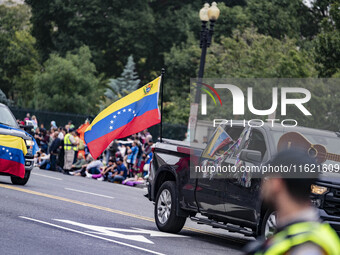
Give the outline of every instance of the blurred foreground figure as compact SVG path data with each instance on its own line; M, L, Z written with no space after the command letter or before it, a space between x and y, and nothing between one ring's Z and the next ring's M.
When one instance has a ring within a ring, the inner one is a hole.
M246 254L256 254L275 255L279 254L286 255L336 255L340 254L340 241L338 236L328 223L321 222L316 209L310 204L310 194L311 186L316 180L318 176L316 173L297 173L293 175L288 173L269 174L263 181L262 188L262 196L266 203L276 212L277 220L277 229L276 234L264 241L255 241L249 244L245 248ZM294 151L290 150L279 153L270 163L271 166L309 165L316 164L309 156L298 151Z

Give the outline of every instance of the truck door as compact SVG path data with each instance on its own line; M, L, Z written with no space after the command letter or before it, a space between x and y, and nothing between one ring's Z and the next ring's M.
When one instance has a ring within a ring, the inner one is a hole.
M262 161L268 158L267 144L264 131L260 128L251 128L242 138L239 149L225 162L233 165L236 172L229 178L225 179L225 188L226 196L223 198L226 205L226 210L228 218L237 220L238 221L243 221L245 225L251 226L253 224L257 221L257 212L259 204L259 195L261 180L260 178L253 178L255 174L247 172L243 172L237 171L243 166L251 167L255 165L251 163L239 160L238 156L241 150L244 149L260 151L262 156Z
M212 166L216 166L217 162L221 157L234 143L233 137L226 132L225 129L220 126L216 130L208 144L206 148L203 152L200 161L200 166L206 167L205 172L201 168L202 172L198 173L197 178L198 176L196 191L196 200L201 213L204 214L210 214L221 217L226 217L226 212L223 198L225 195L225 187L226 183L222 172L213 172L209 171L207 167ZM241 129L239 133L243 132ZM236 134L234 137L238 137Z

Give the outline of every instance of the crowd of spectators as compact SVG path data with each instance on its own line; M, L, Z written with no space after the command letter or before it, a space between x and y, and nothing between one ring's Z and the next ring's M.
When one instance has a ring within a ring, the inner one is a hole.
M147 129L122 140L113 140L100 157L94 159L89 152L84 139L84 133L86 128L89 124L87 121L77 129L70 120L67 125L58 127L56 121L51 121L49 127L46 127L42 124L39 125L36 116L31 116L27 114L25 120L33 121L34 131L34 137L40 149L35 156L35 166L40 168L53 171L58 171L68 175L79 176L105 181L127 184L133 186L139 183L143 183L148 176L149 167L152 157L152 150L153 142L152 137ZM23 124L19 120L18 124Z

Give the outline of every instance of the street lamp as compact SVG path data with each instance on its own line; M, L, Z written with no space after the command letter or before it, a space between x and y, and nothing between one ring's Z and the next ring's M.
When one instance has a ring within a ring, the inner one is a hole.
M200 89L204 72L204 69L207 49L211 44L214 26L216 21L219 17L220 11L217 6L217 2L213 2L211 6L207 3L205 3L203 8L199 11L199 16L202 23L202 28L200 34L200 48L202 49L201 54L200 65L198 75L198 79L195 96L195 100L193 104L191 104L189 123L190 141L193 141L195 138L195 133L197 122L198 108L199 100L200 102L201 91ZM210 20L210 28L207 27L207 24Z
M209 20L215 22L218 18L220 14L220 10L218 9L217 4L216 2L213 2L211 7L208 10L208 14Z
M202 29L200 35L200 47L202 50L201 55L200 66L198 75L199 81L200 83L203 76L205 63L206 55L207 48L211 45L212 36L215 23L219 16L220 12L220 11L217 6L216 2L213 2L210 8L208 3L205 3L203 8L199 11L199 16L202 22ZM207 24L209 20L210 22L210 29L207 28ZM194 101L197 103L199 102L199 97L198 99Z

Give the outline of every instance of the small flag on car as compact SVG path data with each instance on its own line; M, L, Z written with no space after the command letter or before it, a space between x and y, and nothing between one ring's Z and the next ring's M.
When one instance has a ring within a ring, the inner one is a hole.
M9 135L0 135L0 172L11 174L19 177L24 178L25 174L25 156L27 153L27 148L25 142L22 138Z

